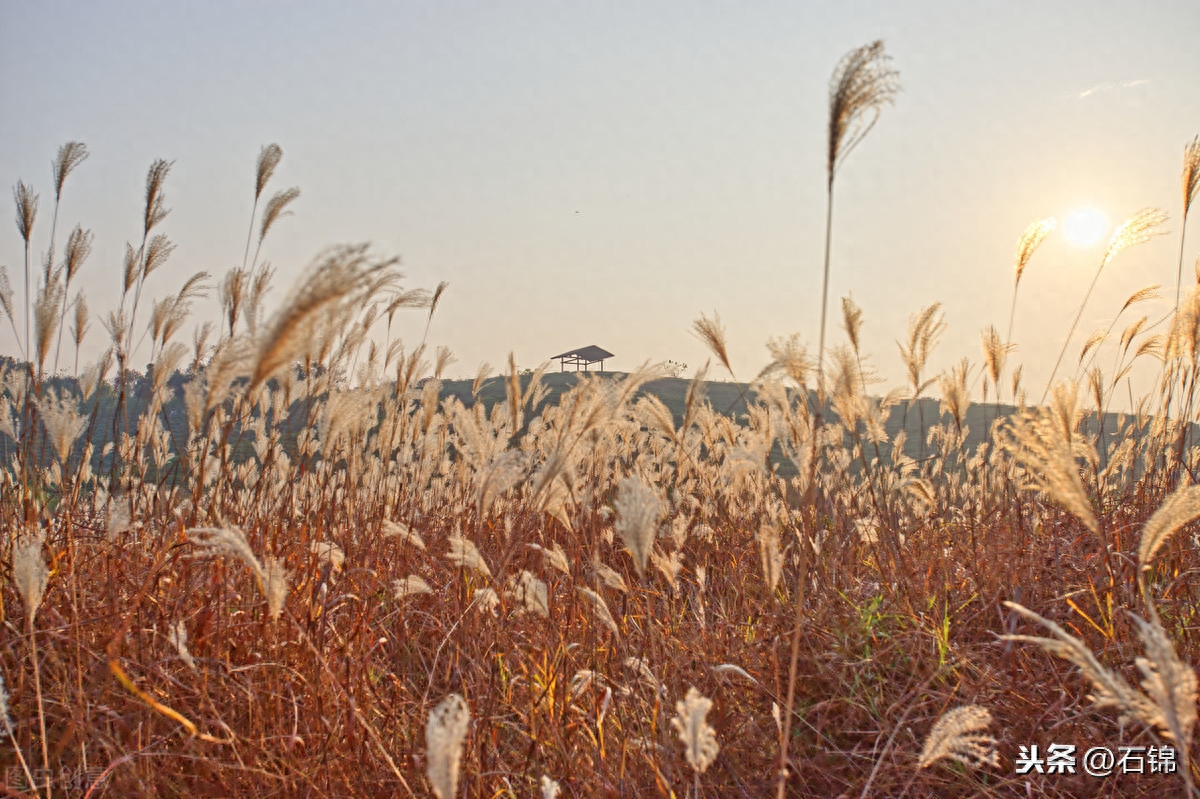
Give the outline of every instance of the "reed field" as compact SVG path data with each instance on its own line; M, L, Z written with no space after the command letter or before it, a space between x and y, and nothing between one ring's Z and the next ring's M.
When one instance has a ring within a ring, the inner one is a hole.
M175 249L166 232L171 163L155 160L146 177L141 239L128 244L123 264L90 263L92 233L58 218L59 200L86 169L87 147L75 141L58 149L48 187L18 183L13 193L24 252L4 254L0 304L18 347L0 374L0 564L1 788L13 796L663 797L1191 796L1200 780L1193 747L1200 652L1200 437L1200 279L1185 262L1187 217L1200 183L1200 139L1184 147L1182 206L1170 212L1180 242L1173 314L1157 321L1142 314L1153 287L1104 312L1114 322L1081 345L1073 334L1106 267L1164 229L1166 212L1147 208L1113 231L1048 385L1024 385L1012 346L1011 315L982 331L982 347L940 375L928 367L944 329L940 304L916 310L898 336L907 381L883 387L858 339L863 314L850 299L828 302L831 259L826 245L819 338L767 341L772 365L757 376L737 373L719 317L701 315L692 326L713 357L690 381L668 381L664 366L559 379L509 363L447 390L452 354L429 339L430 322L454 289L410 287L393 256L359 244L324 250L293 285L275 285L260 248L300 193L270 185L283 150L270 144L258 156L244 263L224 276L195 275L174 295L158 289ZM897 93L898 75L879 42L851 51L830 82L827 239L834 227L837 171ZM1016 773L1019 747L1174 747L1177 769L1144 774ZM1016 238L1011 313L1021 301L1020 280L1056 223L1041 219ZM124 286L118 306L93 310L77 288L80 269L110 271ZM1134 366L1158 377L1123 413ZM421 319L423 338L400 341L393 328L402 315ZM79 350L99 338L108 352L96 363L80 363ZM221 316L198 320L192 306L215 295ZM709 379L724 381L719 403L705 393Z

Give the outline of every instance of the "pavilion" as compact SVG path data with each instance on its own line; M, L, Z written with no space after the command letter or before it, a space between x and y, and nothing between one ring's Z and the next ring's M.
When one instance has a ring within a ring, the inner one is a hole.
M581 365L587 372L589 366L596 363L600 363L600 371L603 372L603 361L616 356L596 345L591 345L554 356L552 359L560 360L560 371L565 371L566 365L574 366L574 371L578 371Z

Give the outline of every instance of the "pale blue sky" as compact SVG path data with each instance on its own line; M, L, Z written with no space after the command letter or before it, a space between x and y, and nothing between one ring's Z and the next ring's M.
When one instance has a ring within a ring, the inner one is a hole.
M278 141L286 155L271 187L299 186L304 194L268 240L265 254L279 270L274 301L323 245L369 240L383 253L401 255L411 286L451 283L430 335L460 358L450 373L470 374L482 360L533 365L563 350L596 343L618 354L610 366L627 370L645 359L701 363L708 355L688 329L700 312L720 311L738 374L748 378L766 362L766 338L796 332L815 347L819 310L828 78L839 57L855 46L883 37L904 89L838 177L831 310L839 323L837 299L850 291L865 312L864 342L890 386L904 377L895 346L910 312L942 300L949 326L935 364L979 356L979 331L1007 321L1014 244L1027 222L1094 204L1115 224L1145 205L1168 210L1174 235L1121 256L1101 280L1080 335L1109 319L1130 292L1152 281L1174 288L1181 147L1200 131L1200 3L1117 3L729 3L689 2L170 3L0 3L0 183L31 182L43 194L36 249L45 250L52 203L49 162L60 143L81 139L93 154L68 181L61 221L93 228L97 246L81 277L95 313L115 307L122 246L137 235L146 167L158 156L176 161L166 188L171 215L162 228L180 245L167 268L152 276L146 291L162 297L200 268L219 276L241 260L252 198L254 160L262 144ZM1015 335L1030 387L1044 379L1100 253L1049 240L1025 273ZM0 228L0 258L21 293L21 249L9 209ZM95 322L84 356L98 354L104 330ZM405 337L420 337L421 320L414 314L399 326ZM1192 226L1187 264L1200 252L1200 226ZM0 350L16 349L5 325Z

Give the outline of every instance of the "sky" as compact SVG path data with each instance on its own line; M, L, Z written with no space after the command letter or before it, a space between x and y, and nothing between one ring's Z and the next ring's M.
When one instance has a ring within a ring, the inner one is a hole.
M1014 248L1027 223L1089 207L1104 213L1110 228L1145 206L1166 210L1170 234L1120 255L1101 275L1076 339L1109 322L1133 290L1162 283L1163 299L1143 311L1156 319L1173 304L1180 225L1181 150L1200 130L1200 5L1191 0L1134 5L1114 2L689 2L61 3L0 4L0 183L27 181L42 195L33 249L46 251L53 200L49 161L67 140L86 142L91 155L68 180L60 213L60 242L76 222L95 231L95 250L77 279L95 315L116 308L124 242L138 242L146 170L156 157L174 161L165 189L171 213L161 228L179 247L145 287L150 297L164 297L201 269L219 278L243 260L259 147L276 141L285 154L269 190L298 186L303 194L267 239L263 253L277 270L270 311L324 246L368 241L380 255L399 255L410 288L450 284L433 320L429 341L451 347L458 359L448 374L473 375L482 361L533 367L563 351L595 343L617 355L605 366L621 370L668 359L698 367L711 356L689 328L702 313L721 315L736 377L750 379L768 362L767 339L796 333L814 351L819 331L829 77L848 50L881 38L900 75L901 91L836 177L828 343L841 343L839 298L850 294L865 314L862 341L887 389L905 382L898 348L911 313L941 301L948 327L929 365L934 372L964 357L980 363L980 331L990 323L1005 331L1012 294ZM1039 395L1104 248L1076 246L1056 232L1038 251L1022 279L1013 338L1031 395ZM24 253L11 214L0 225L0 259L21 297ZM420 340L425 318L411 311L393 329L409 341ZM104 351L104 329L96 319L83 348L84 362ZM1186 276L1200 251L1196 220L1184 250ZM16 339L4 324L0 352L16 353ZM196 309L215 318L215 300Z

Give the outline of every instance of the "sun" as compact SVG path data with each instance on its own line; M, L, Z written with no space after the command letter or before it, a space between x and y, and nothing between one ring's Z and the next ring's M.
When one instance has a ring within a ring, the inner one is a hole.
M1094 246L1100 242L1108 231L1108 222L1105 215L1094 208L1085 207L1075 210L1066 217L1063 224L1063 232L1069 242L1077 247L1086 248Z

